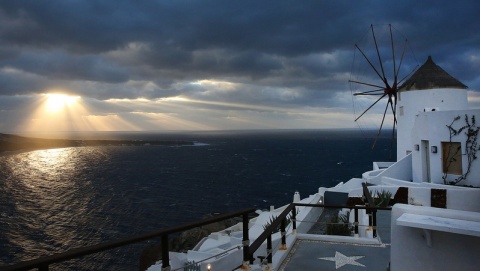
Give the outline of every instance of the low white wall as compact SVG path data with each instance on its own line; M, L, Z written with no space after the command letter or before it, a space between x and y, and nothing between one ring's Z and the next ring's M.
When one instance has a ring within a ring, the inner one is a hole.
M401 186L406 187L420 187L422 186L421 183L416 183L403 180L401 180L389 177L383 177L381 183L385 185Z
M364 181L375 184L380 184L383 177L388 177L408 181L412 180L412 156L413 155L409 154L386 169L366 172L362 176Z
M422 183L416 183L424 187L428 187L440 189L457 190L464 190L473 189L469 187L450 185L440 184L424 182L420 182Z
M281 238L274 238L272 235L272 251L273 255L272 260L272 270L278 270L279 266L281 265L288 255L295 242L297 238L297 234L290 234L287 229L286 242L287 250L277 250L280 246L281 242ZM264 242L254 254L254 259L257 259L258 256L263 256L267 255L266 242ZM217 269L220 270L228 270L226 269ZM216 268L212 270L217 270ZM280 235L277 236L280 237ZM258 259L257 262L258 264ZM259 269L254 269L257 270Z
M469 188L468 190L462 189L463 190L457 189L451 189L447 190L447 208L450 209L463 210L467 211L480 212L480 189Z
M447 197L446 208L449 209L462 210L467 211L480 212L480 189L448 185L436 184L423 182L419 183L402 181L391 178L383 178L382 182L388 189L388 185L397 186L408 187L408 193L409 203L425 206L431 206L431 189L445 189L447 192ZM391 191L393 190L389 189L387 190Z
M412 186L408 187L408 194L409 204L416 205L427 206L431 206L431 189L435 188L438 189L446 189L447 192L446 197L447 200L446 205L446 209L469 211L476 212L480 212L480 189L475 189L471 188L465 189L458 189L454 186L446 185L440 186L438 185L434 187L414 187Z
M353 178L340 186L334 186L336 187L326 189L325 191L340 192L348 192L358 187L362 187L361 183L363 182L363 179L357 178Z
M373 170L377 170L387 168L394 164L396 162L373 162Z
M220 255L214 258L211 263L211 268L214 270L229 270L233 267L234 268L238 266L238 262L234 264L232 264L232 259L242 259L243 257L243 250L236 249L229 254L225 254L229 256L227 257ZM201 269L199 270L203 271L207 271L208 267L207 266L211 262L207 261L200 264Z
M358 189L353 189L349 191L349 197L362 197L363 195L363 188L356 188Z
M408 203L413 205L430 206L431 206L431 188L419 187L409 187L408 194Z
M427 246L424 232L422 229L396 225L396 221L402 214L407 213L473 221L480 222L480 214L475 212L470 212L427 207L398 204L392 208L391 225L391 271L403 271L420 270L424 271L455 270L478 270L478 249L480 246L480 237L437 231L431 231L432 243L431 247Z

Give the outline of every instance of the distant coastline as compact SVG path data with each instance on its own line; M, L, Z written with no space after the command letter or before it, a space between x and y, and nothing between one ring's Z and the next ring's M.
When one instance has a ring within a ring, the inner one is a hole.
M172 146L194 145L194 142L189 141L165 140L97 140L91 139L87 140L71 139L48 139L28 137L21 136L10 134L6 134L0 133L0 153L22 151L27 151L45 149L75 147L90 146L120 146L124 145L133 146L151 145Z

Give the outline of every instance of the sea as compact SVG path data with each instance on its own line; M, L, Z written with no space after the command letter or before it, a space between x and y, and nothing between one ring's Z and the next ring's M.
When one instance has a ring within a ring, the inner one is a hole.
M184 140L194 142L191 146L156 146L152 145L132 146L104 146L49 149L0 154L0 267L66 251L74 248L101 243L180 225L202 219L207 214L232 212L245 208L268 209L272 206L279 207L292 202L294 193L298 191L302 198L317 192L319 187L330 187L353 178L360 178L362 173L372 169L372 161L394 161L396 154L389 132L380 137L372 150L376 132L361 130L302 130L182 132L155 133L151 132L71 133L65 133L63 138L153 140ZM50 270L139 270L139 259L143 249L160 240L152 240L92 255L50 266Z

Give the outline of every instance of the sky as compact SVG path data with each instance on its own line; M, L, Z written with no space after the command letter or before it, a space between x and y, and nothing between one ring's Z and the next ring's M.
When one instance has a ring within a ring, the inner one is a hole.
M161 131L275 129L317 129L375 127L380 125L385 106L384 99L358 120L354 121L363 110L375 101L371 97L351 95L357 90L348 80L379 80L370 68L357 67L364 60L359 49L374 61L376 57L367 55L375 50L372 33L377 38L382 61L392 60L391 43L393 39L396 63L407 74L431 56L436 63L467 86L471 107L480 108L480 1L419 1L415 0L395 1L327 1L323 0L309 1L222 1L171 1L137 0L25 1L0 1L0 132L71 131ZM393 119L388 115L385 125Z

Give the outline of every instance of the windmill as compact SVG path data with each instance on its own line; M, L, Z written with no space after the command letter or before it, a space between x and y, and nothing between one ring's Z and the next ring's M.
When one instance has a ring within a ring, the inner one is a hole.
M351 77L349 81L354 105L355 123L369 114L373 114L381 119L379 128L371 149L375 147L387 117L392 121L392 147L395 135L395 128L397 124L397 114L396 110L399 88L406 79L412 75L419 65L408 45L408 40L390 25L377 26L371 25L370 28L360 41L355 44L355 50L352 68Z

